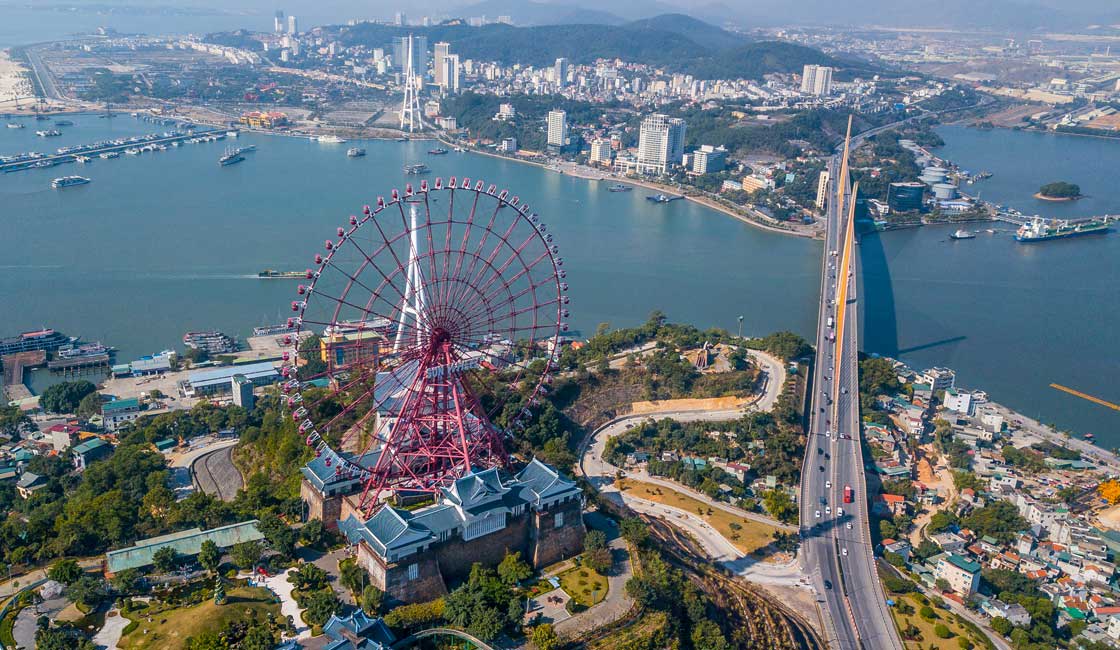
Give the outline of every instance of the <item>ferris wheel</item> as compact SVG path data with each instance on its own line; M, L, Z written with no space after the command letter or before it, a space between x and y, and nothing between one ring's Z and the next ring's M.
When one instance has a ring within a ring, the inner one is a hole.
M282 391L301 434L338 476L361 480L360 509L369 517L390 493L432 493L472 470L506 464L505 437L524 424L552 376L568 311L568 288L558 249L544 223L519 198L482 181L453 177L380 197L325 242L291 306L293 334L285 336Z

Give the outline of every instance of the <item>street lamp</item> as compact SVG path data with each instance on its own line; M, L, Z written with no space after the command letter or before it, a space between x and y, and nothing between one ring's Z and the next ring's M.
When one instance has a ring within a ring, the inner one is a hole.
M742 338L742 327L744 318L745 317L741 315L737 317L738 323L738 338Z

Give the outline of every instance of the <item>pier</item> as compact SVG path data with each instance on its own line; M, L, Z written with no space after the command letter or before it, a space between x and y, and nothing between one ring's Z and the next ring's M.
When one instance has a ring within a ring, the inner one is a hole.
M3 366L3 373L0 379L0 392L6 393L8 400L14 401L34 397L31 392L24 383L24 374L27 369L41 366L46 363L47 354L45 350L34 350L6 355L0 358L0 362Z
M66 374L77 374L87 371L95 372L99 370L109 368L111 359L109 352L91 355L81 356L70 358L62 358L49 361L46 365L51 372Z
M46 162L51 167L60 164L76 162L78 156L98 156L103 153L120 152L130 149L150 145L163 145L198 138L217 136L225 137L229 129L213 129L206 131L196 131L171 135L159 136L149 139L143 139L116 144L112 144L60 154L55 154L9 162L0 163L0 172L6 173L20 171L27 169L49 167L40 164Z

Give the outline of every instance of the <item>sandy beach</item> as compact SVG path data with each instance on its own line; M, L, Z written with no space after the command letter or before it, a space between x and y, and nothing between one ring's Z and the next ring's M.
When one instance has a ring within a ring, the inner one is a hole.
M22 64L11 59L8 50L0 50L0 108L14 107L16 100L30 99L34 97L33 87L25 69Z

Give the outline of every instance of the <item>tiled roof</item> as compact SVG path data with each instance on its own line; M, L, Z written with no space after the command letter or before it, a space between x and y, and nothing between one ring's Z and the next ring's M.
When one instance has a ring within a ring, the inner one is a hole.
M108 572L114 573L130 568L138 568L152 564L155 551L168 546L183 555L195 555L199 552L204 541L211 540L220 548L228 548L242 542L261 540L263 536L257 528L258 520L253 520L203 531L199 527L166 535L142 540L135 545L127 548L110 551L106 554Z

